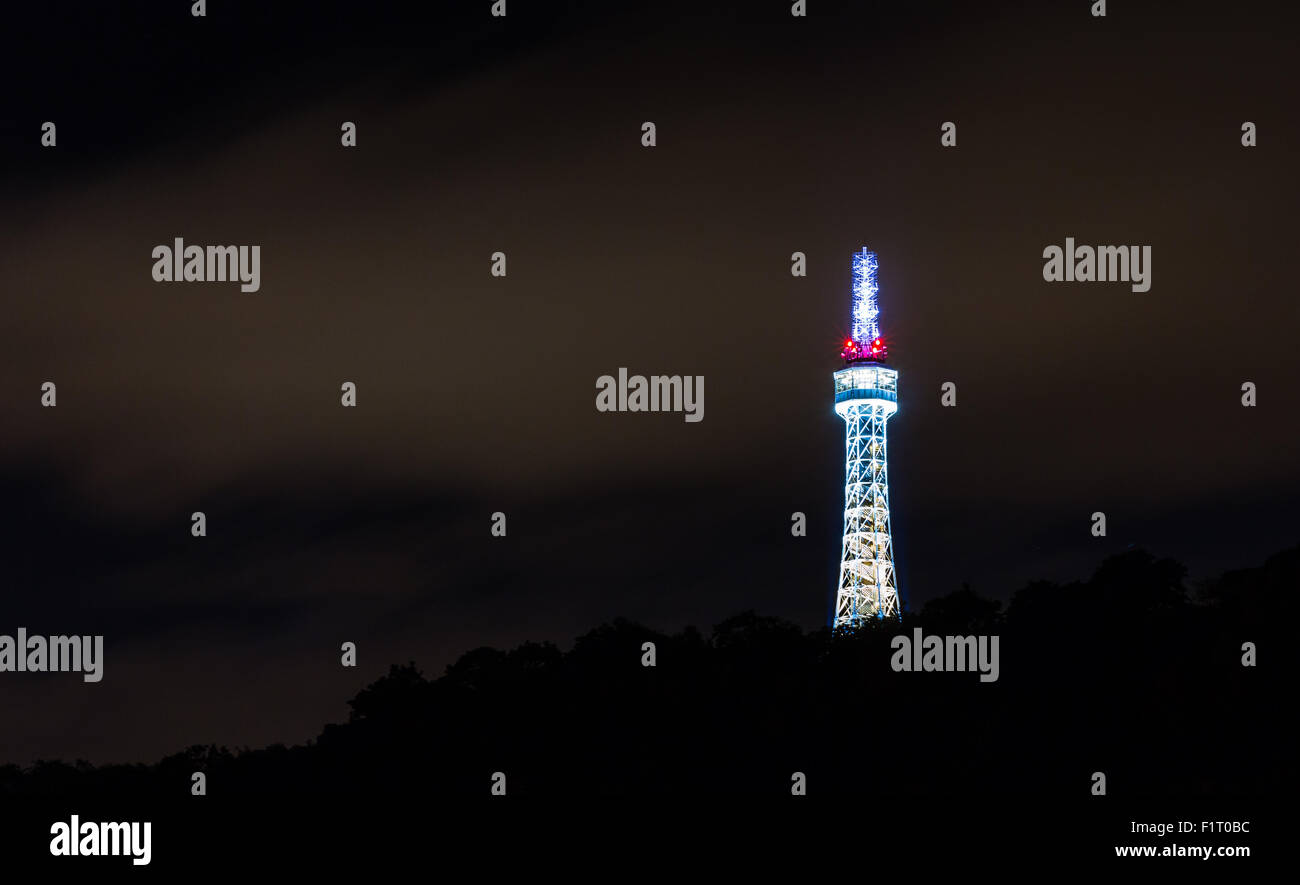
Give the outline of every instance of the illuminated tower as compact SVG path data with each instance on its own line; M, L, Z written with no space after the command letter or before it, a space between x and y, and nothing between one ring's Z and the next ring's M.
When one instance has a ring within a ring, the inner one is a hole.
M845 366L834 373L834 409L846 423L846 470L844 523L839 581L832 623L833 627L856 626L868 618L901 617L891 541L886 449L886 422L897 410L897 371L885 365L887 351L879 329L875 254L864 249L853 259L852 337L845 342L841 355Z

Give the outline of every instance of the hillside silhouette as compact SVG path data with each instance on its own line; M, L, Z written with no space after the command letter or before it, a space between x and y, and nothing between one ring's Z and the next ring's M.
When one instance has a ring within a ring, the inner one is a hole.
M433 679L411 664L399 665L352 697L348 722L328 725L307 745L236 751L197 745L150 765L95 765L54 761L0 768L0 796L166 797L189 793L191 772L206 771L210 795L395 793L487 799L492 772L505 772L510 795L788 794L793 771L806 773L810 792L926 796L1070 794L1085 791L1092 771L1105 771L1112 790L1132 796L1262 796L1295 778L1295 758L1283 740L1290 704L1282 684L1284 630L1296 624L1300 546L1192 588L1180 563L1136 550L1110 557L1086 580L1065 584L1037 581L1013 593L1007 606L963 588L893 622L838 636L745 611L703 633L690 627L669 635L620 619L587 632L567 652L548 642L471 650ZM976 673L893 672L890 639L919 627L925 634L1000 635L1000 678L983 684ZM1243 642L1257 644L1258 667L1242 666ZM656 667L641 666L645 642L655 643Z

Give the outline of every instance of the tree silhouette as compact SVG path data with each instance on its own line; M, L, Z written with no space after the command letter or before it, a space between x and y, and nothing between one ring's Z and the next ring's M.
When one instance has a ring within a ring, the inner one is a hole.
M0 768L0 796L175 796L199 770L221 794L404 793L486 799L491 772L507 772L510 795L770 795L788 792L792 771L805 772L812 793L835 795L1040 795L1076 792L1092 771L1101 769L1134 795L1261 795L1296 773L1284 736L1279 667L1243 667L1241 643L1254 641L1271 661L1285 644L1280 631L1294 624L1300 546L1272 556L1260 567L1229 572L1189 593L1183 565L1136 549L1106 559L1085 582L1032 582L1013 593L1007 608L964 587L894 621L871 622L856 630L805 630L784 620L742 611L705 634L691 627L669 635L620 618L578 637L567 652L550 643L527 642L511 650L474 648L431 680L412 663L396 665L350 700L347 722L329 725L307 745L250 750L196 745L148 766L50 762ZM918 627L927 635L998 635L1001 677L986 684L974 672L893 672L891 640ZM655 643L655 667L642 666L643 646Z

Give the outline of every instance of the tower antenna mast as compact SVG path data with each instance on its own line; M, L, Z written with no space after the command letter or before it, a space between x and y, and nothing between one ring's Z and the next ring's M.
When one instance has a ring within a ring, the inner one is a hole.
M892 545L887 474L886 422L898 409L897 389L898 371L886 365L887 350L879 325L877 256L865 248L853 256L852 333L840 351L844 366L834 373L834 410L846 423L845 507L840 570L832 627L856 627L869 618L901 618Z

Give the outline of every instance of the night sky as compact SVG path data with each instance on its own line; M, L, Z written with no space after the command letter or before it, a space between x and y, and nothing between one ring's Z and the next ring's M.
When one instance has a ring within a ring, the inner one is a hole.
M487 1L444 5L212 2L206 19L191 18L187 3L129 3L8 13L0 172L4 319L0 326L0 541L5 566L0 633L103 633L107 660L102 684L61 673L0 680L0 763L52 758L147 762L191 744L301 743L347 715L346 699L397 662L414 660L430 675L475 646L560 642L620 615L663 629L711 625L746 608L813 626L825 623L839 565L844 428L832 410L831 376L849 324L850 255L865 245L879 254L883 327L900 379L900 413L890 421L891 506L900 592L912 608L963 586L1002 599L1032 578L1083 579L1105 555L1138 546L1186 562L1194 579L1253 564L1300 539L1295 278L1297 129L1295 27L1267 3L1115 3L1097 20L1086 2L847 4L811 0L808 19L791 19L788 3L510 4L507 20L490 19ZM155 284L150 251L178 236L193 244L260 244L262 290L248 295L232 284ZM595 411L596 378L619 371L705 376L705 419ZM1069 236L1081 243L1151 245L1152 285L1044 282L1042 249ZM339 667L341 642L358 643L359 667ZM58 408L40 408L40 383L58 383ZM358 148L339 147L342 121L358 123ZM40 148L42 121L58 123L58 147ZM940 124L957 122L958 147L940 148ZM358 384L358 408L339 406L342 382ZM208 538L189 536L194 510L208 514ZM1107 512L1109 536L1092 538L1090 513ZM807 278L790 276L791 252L808 254ZM793 511L808 514L808 537L790 536ZM489 535L493 511L507 513L507 538ZM488 274L496 250L508 253L508 277ZM957 383L958 407L940 407L943 382ZM1259 147L1240 146L1245 120L1258 125ZM1242 382L1258 385L1258 407L1241 407ZM659 128L656 148L640 146L645 120Z

